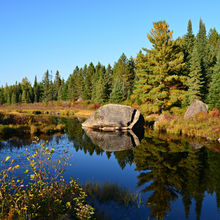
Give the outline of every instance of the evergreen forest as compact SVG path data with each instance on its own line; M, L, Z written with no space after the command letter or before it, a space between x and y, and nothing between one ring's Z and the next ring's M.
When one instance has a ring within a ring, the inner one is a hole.
M100 63L94 64L92 62L81 67L76 66L72 73L65 81L60 75L59 70L53 76L48 69L40 82L36 76L33 85L26 76L21 82L17 82L13 85L7 85L0 87L0 104L32 103L37 102L64 101L68 101L72 102L81 99L86 102L101 103L119 103L140 106L142 112L147 114L167 112L175 114L179 114L191 103L196 99L201 100L209 105L211 109L216 108L220 109L220 35L215 28L210 29L207 33L205 25L200 18L198 34L193 33L191 20L189 20L187 30L184 36L173 39L173 31L169 29L169 25L164 21L155 22L151 31L146 35L151 44L151 48L142 48L136 57L128 57L123 53L113 66L109 64L106 66Z

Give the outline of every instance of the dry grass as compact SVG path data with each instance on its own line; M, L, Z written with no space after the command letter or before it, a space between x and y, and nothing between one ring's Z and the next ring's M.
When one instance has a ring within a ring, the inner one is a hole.
M181 117L179 117L175 119L163 119L156 123L155 128L158 131L164 131L168 133L182 135L193 137L199 137L204 138L210 140L217 141L220 137L220 118L218 114L213 114L211 111L209 114L205 113L200 113L191 119L185 120Z
M21 104L9 105L11 106L5 105L0 105L0 112L4 113L5 114L22 115L40 115L38 114L45 115L68 116L69 117L79 117L86 118L92 115L93 113L100 105L97 103L92 104L86 103L85 104L81 102L82 103L73 102L75 103L67 102L51 102L49 103L37 103Z

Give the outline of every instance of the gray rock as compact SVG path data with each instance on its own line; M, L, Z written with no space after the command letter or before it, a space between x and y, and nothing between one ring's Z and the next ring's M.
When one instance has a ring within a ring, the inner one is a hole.
M188 119L193 117L197 114L201 112L203 112L207 113L208 111L208 105L207 105L201 101L197 100L195 100L188 108L184 116L184 119Z
M139 137L131 130L129 130L125 132L104 132L86 128L84 128L86 135L90 138L93 143L99 146L103 150L111 152L128 150L134 147L139 145L142 138L143 137Z
M63 214L65 215L61 216L61 220L71 220L72 219L70 215L68 214Z
M136 129L144 126L144 119L139 110L136 109L129 106L122 105L116 104L108 104L101 107L89 118L82 124L82 127L84 127L102 130L107 131L123 130L127 130Z
M192 142L190 143L193 148L196 149L200 149L204 146L198 142Z

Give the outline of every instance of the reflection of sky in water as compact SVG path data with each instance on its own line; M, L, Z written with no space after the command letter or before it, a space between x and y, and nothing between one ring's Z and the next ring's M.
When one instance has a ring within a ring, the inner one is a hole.
M88 151L83 148L77 150L74 148L74 144L66 134L60 137L55 136L49 140L49 146L53 146L56 150L54 155L57 159L67 147L72 155L69 161L72 165L66 168L64 176L67 180L70 177L77 178L80 183L83 184L89 182L97 182L103 185L105 182L116 183L120 186L124 187L129 191L138 193L143 189L150 185L152 181L147 182L141 187L137 188L138 177L142 171L135 171L136 166L134 162L130 165L128 162L123 169L120 166L113 152L109 159L105 151L101 151L98 156L95 150L91 156ZM144 205L152 191L142 194L142 205L140 209L132 207L132 208L120 206L120 205L110 202L102 204L98 207L110 211L113 219L147 219L150 215L151 211ZM2 159L9 155L15 160L15 163L23 164L23 169L18 172L18 175L22 176L22 172L26 169L26 165L24 153L25 153L25 148L27 148L34 152L36 144L29 144L29 141L24 142L23 146L21 141L16 148L16 141L9 141L1 142L0 157ZM205 193L205 197L202 203L202 210L200 220L210 219L214 220L220 219L220 215L218 212L216 205L216 197L215 193L211 194ZM171 206L171 211L167 211L166 219L172 220L185 219L185 214L184 207L181 196L173 202L170 202ZM196 219L196 205L194 200L192 198L192 202L190 209L189 219L191 220Z

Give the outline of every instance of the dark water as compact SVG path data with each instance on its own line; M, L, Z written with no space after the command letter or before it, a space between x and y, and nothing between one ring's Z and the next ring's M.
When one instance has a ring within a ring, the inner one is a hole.
M56 150L57 155L62 154L63 150L67 148L72 155L70 159L72 166L67 168L64 175L66 179L73 177L77 178L79 182L84 185L90 182L104 192L90 196L90 201L97 211L100 219L167 219L171 220L196 219L207 219L216 220L220 218L220 146L217 145L205 146L206 144L193 140L186 140L173 137L166 137L163 135L159 138L154 135L151 131L123 134L91 132L82 130L80 122L75 119L63 119L67 126L65 134L54 135L40 138L48 141L49 146L53 146ZM0 142L0 159L10 155L18 163L23 163L25 148L34 149L36 146L29 137L21 139L14 137ZM22 169L20 174L22 177Z

